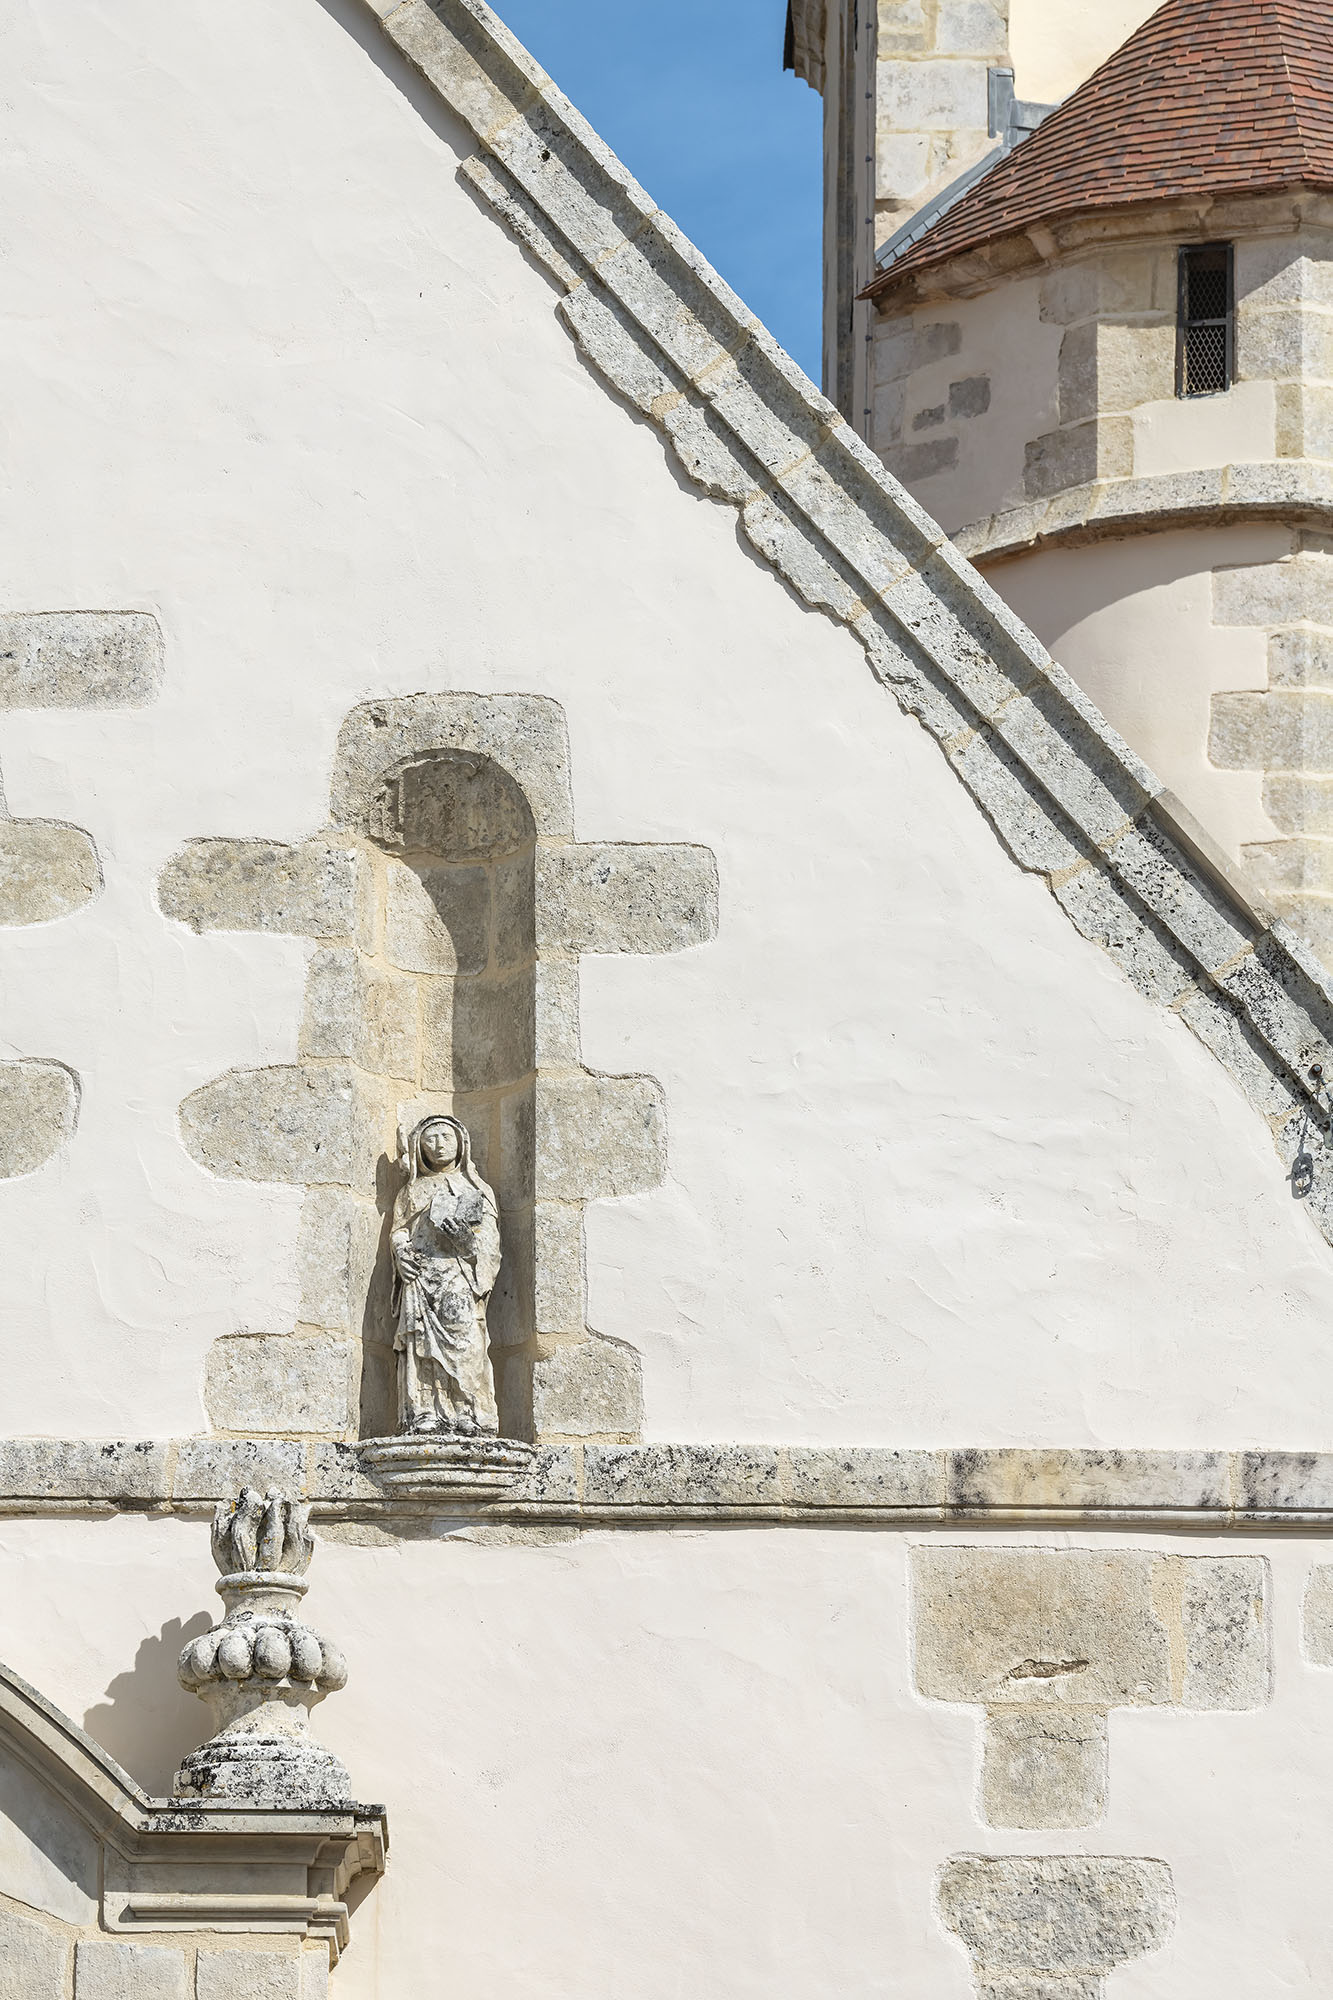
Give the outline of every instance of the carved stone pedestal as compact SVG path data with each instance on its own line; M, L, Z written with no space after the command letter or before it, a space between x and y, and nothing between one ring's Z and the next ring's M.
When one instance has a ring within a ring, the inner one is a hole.
M264 1501L248 1490L232 1509L220 1506L214 1525L214 1556L226 1571L215 1585L227 1609L223 1622L184 1647L179 1666L180 1683L205 1701L214 1717L215 1735L184 1759L173 1786L181 1800L235 1801L301 1810L348 1804L351 1784L343 1764L309 1735L308 1710L347 1682L341 1652L296 1615L308 1586L302 1574L310 1559L308 1511L272 1492ZM238 1567L257 1558L272 1567Z
M367 1440L361 1447L361 1462L369 1474L390 1493L427 1500L445 1500L464 1496L481 1497L506 1491L528 1472L536 1455L532 1444L484 1435L467 1437L442 1433L421 1433Z

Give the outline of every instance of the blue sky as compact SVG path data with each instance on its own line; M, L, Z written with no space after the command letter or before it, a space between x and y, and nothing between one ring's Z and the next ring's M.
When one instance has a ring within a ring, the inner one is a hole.
M822 108L818 96L781 67L786 0L492 0L498 13L631 170L817 383L820 373Z

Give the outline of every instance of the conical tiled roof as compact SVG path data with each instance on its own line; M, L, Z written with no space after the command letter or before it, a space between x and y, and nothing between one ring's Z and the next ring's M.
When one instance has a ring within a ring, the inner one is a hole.
M992 241L1070 215L1147 201L1268 191L1299 185L1333 189L1333 0L1169 0L1031 136L1006 156L866 289L871 298L909 275Z

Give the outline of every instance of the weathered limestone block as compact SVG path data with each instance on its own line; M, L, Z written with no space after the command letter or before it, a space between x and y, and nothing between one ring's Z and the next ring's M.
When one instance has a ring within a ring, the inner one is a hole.
M415 1083L420 1069L418 996L416 982L375 969L353 946L326 948L314 954L307 976L305 1006L299 1049L302 1057L321 1059L344 1058L373 1074Z
M533 1419L540 1435L555 1437L638 1437L643 1423L642 1369L639 1354L628 1346L593 1334L580 1341L563 1343L533 1365L532 1400Z
M0 617L0 708L98 708L135 706L153 701L159 693L163 672L163 636L156 617L144 612L69 611L15 614Z
M233 1496L241 1486L252 1485L266 1490L275 1486L292 1493L303 1491L305 1474L305 1445L276 1439L259 1440L198 1437L179 1441L172 1497L176 1500L220 1500Z
M78 1117L79 1089L74 1073L58 1063L37 1059L0 1063L0 1179L15 1178L35 1172L48 1163L73 1134Z
M1269 1697L1266 1565L1260 1557L1178 1558L1148 1552L946 1547L917 1549L913 1557L916 1686L928 1698L986 1706L981 1809L989 1825L1084 1826L1100 1816L1105 1800L1104 1714L1116 1706L1175 1705L1200 1710L1255 1708Z
M1100 479L1127 478L1133 471L1133 430L1131 416L1118 414L1080 421L1037 437L1025 446L1025 492L1031 497L1042 497Z
M891 454L891 469L895 475L906 483L914 483L955 467L958 461L959 445L957 436L950 435L898 447Z
M339 732L331 799L335 824L365 826L383 785L398 768L441 749L491 759L522 788L538 832L550 838L573 837L573 815L565 718L560 705L546 697L524 694L486 696L472 693L443 693L370 701L351 711ZM419 12L423 37L434 46L443 37L440 24L424 5ZM393 40L409 32L411 8L402 7L395 21ZM458 843L432 849L462 856ZM391 843L392 828L381 828L376 837ZM492 828L488 826L486 852L493 851Z
M69 1945L57 1933L9 1908L0 1908L0 2000L64 2000L67 1992Z
M11 1498L69 1497L130 1507L167 1498L166 1445L160 1440L110 1440L35 1438L11 1438L0 1441L0 1496Z
M989 1713L985 1730L980 1798L982 1820L988 1825L1023 1829L1084 1827L1098 1820L1105 1805L1107 1766L1107 1725L1104 1711L1080 1707L998 1708Z
M1247 843L1241 851L1252 881L1264 896L1277 897L1303 891L1333 893L1333 839L1301 836L1269 843Z
M92 899L101 887L101 875L96 846L86 831L71 825L32 819L0 820L0 926L30 925L60 919Z
M328 1989L327 1947L322 1950L324 1964L320 1969L315 1952L296 1955L276 1949L265 1951L248 1949L200 1951L197 1964L195 2000L322 2000ZM316 1971L322 1972L322 1989L313 1982ZM310 1973L302 1978L308 1960Z
M1333 690L1333 631L1304 627L1275 631L1268 644L1268 678L1271 687L1313 687Z
M80 1940L75 1951L75 2000L189 2000L184 1953L177 1949L116 1941Z
M972 1959L978 2000L1099 2000L1105 1976L1117 1966L1162 1946L1174 1928L1175 1900L1170 1868L1162 1861L1115 1856L1002 1856L963 1855L953 1857L942 1870L936 1890L943 1925L962 1941Z
M1071 327L1062 338L1059 362L1059 412L1062 426L1108 413L1131 411L1142 404L1174 396L1176 333L1174 316L1153 321L1093 320Z
M1149 313L1155 309L1174 312L1177 280L1175 250L1133 249L1109 252L1104 249L1089 260L1056 264L1042 276L1040 314L1043 321L1067 325L1092 317Z
M213 1429L249 1435L298 1433L339 1434L355 1428L360 1352L357 1343L326 1334L234 1335L215 1340L205 1360L204 1402Z
M539 961L534 971L534 1059L539 1066L564 1068L581 1066L581 1034L578 961L545 958Z
M718 871L712 851L702 846L611 843L581 843L540 850L537 859L537 944L558 945L574 951L652 953L676 951L705 941L717 933Z
M360 1074L344 1065L297 1065L233 1071L199 1088L181 1103L180 1126L186 1148L200 1165L222 1177L301 1184L332 1183L372 1191L382 1141L383 1110L371 1102Z
M1281 627L1304 623L1333 628L1333 558L1316 549L1302 549L1276 563L1219 567L1213 571L1213 619L1216 624L1239 627L1260 626Z
M364 859L356 850L315 838L295 846L254 839L199 839L191 842L163 866L158 883L159 902L165 914L196 929L249 930L334 938L349 937L358 932L368 886Z
M1238 301L1236 336L1238 379L1305 380L1333 380L1333 315L1317 306L1296 301L1259 308L1242 296Z
M929 1451L870 1448L805 1447L789 1449L785 1454L785 1494L790 1504L802 1507L872 1507L937 1508L944 1503L943 1456Z
M538 1077L535 1094L535 1146L534 1185L537 1199L588 1200L639 1193L661 1184L666 1164L665 1112L661 1088L652 1078L581 1075L574 1077Z
M1333 1667L1333 1564L1316 1564L1311 1571L1303 1603L1302 1624L1304 1652L1309 1663L1322 1667Z
M760 1446L718 1445L622 1445L596 1443L584 1447L584 1498L591 1504L632 1507L636 1505L713 1506L736 1504L780 1505L782 1495L781 1469L776 1449Z
M1333 693L1308 688L1257 692L1224 692L1212 696L1208 752L1210 761L1218 768L1240 770L1263 769L1333 771Z
M300 1320L309 1325L355 1334L360 1334L366 1298L371 1285L382 1231L382 1221L368 1193L362 1198L338 1187L311 1187L303 1200L298 1235L298 1270L301 1286Z
M1270 772L1265 775L1262 786L1262 801L1265 811L1278 827L1293 834L1305 832L1315 835L1333 835L1333 776Z
M479 866L443 866L417 869L392 859L388 865L384 950L389 962L403 971L470 975L482 971L488 960L490 917L490 880L488 870Z
M534 1067L533 974L529 966L500 979L452 981L450 1052L448 1071L436 1066L446 1038L440 1003L449 983L434 981L426 1012L426 1064L422 1074L425 1087L470 1092L488 1091L525 1077Z
M877 119L888 131L976 131L985 136L988 122L986 64L954 61L917 61L881 59L877 67Z
M533 1211L535 1278L534 1310L538 1334L582 1333L585 1322L585 1298L583 1212L581 1204L538 1201Z

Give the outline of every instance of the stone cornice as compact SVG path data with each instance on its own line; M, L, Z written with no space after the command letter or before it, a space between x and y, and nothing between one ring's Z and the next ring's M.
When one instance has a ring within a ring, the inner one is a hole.
M1092 482L997 513L956 532L953 545L973 563L989 563L1046 546L1074 545L1163 529L1227 525L1266 517L1327 530L1333 523L1333 464L1293 460L1272 460L1156 475Z
M1169 1010L1210 1048L1267 1123L1288 1164L1302 1141L1312 1062L1333 1075L1333 999L1316 956L1207 856L1207 842L1188 833L1158 781L637 184L481 0L363 0L394 45L478 141L459 173L539 263L560 295L557 308L594 371L661 434L691 481L735 510L749 542L803 601L857 636L877 677L932 735L1021 868L1040 873L1079 931L1107 949L1146 998ZM1333 1168L1325 1158L1306 1201L1316 1225L1333 1241Z
M325 1941L335 1962L350 1935L346 1891L357 1875L383 1872L387 1835L382 1807L362 1806L300 1811L246 1806L199 1806L150 1797L83 1731L10 1670L0 1665L0 1753L34 1775L92 1835L100 1847L100 1911L103 1928L114 1933L282 1931Z
M375 1524L386 1532L411 1534L426 1519L468 1525L592 1527L699 1524L808 1525L894 1528L949 1523L1058 1525L1084 1523L1260 1529L1333 1528L1333 1452L1275 1450L814 1447L743 1444L553 1444L539 1447L531 1472L502 1494L429 1501L385 1490L362 1468L355 1443L194 1438L175 1441L0 1440L0 1515L96 1516L117 1510L202 1517L242 1484L277 1485L310 1502L316 1520ZM136 1812L146 1803L126 1778L70 1724L56 1718L104 1767L95 1783L122 1789Z

